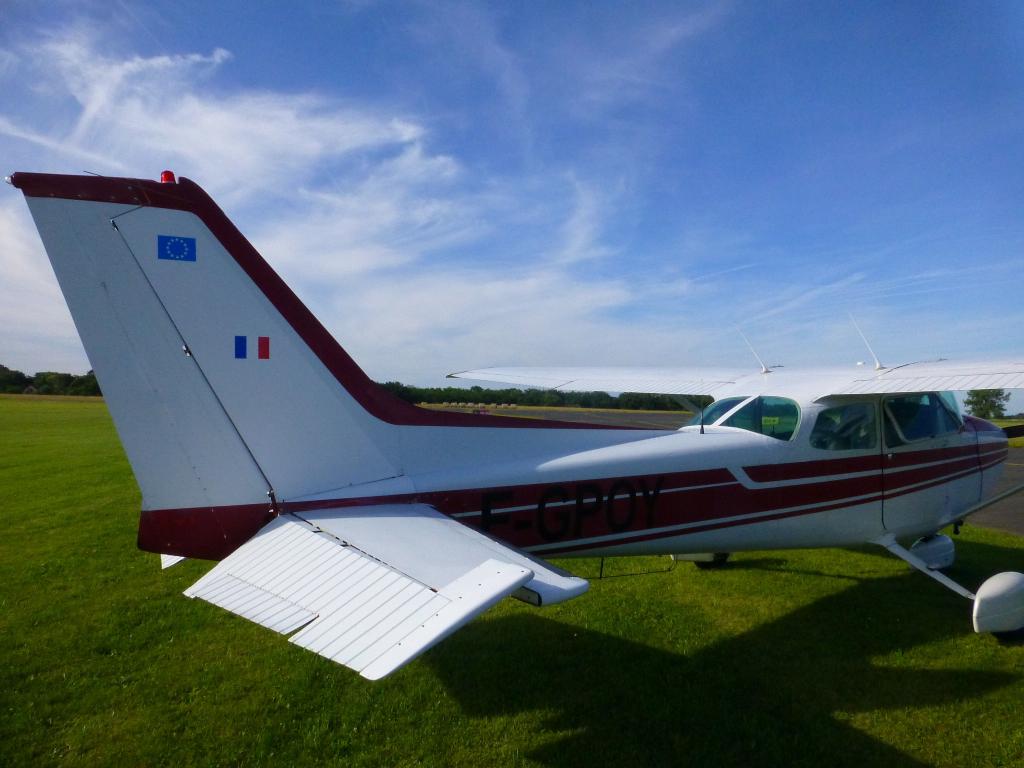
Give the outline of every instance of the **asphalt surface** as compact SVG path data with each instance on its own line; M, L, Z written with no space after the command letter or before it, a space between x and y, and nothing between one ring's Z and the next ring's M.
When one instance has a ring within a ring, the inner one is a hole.
M488 413L589 423L601 423L655 429L676 429L689 421L691 414L676 412L621 412L609 410L581 409L534 409L522 407L513 410L489 409ZM1024 536L1024 491L977 512L968 519L968 523ZM996 491L1000 493L1024 482L1024 448L1012 448L1001 479Z
M968 518L968 523L1024 536L1024 491L1023 491L978 512ZM1011 448L997 491L999 493L1024 483L1024 448Z

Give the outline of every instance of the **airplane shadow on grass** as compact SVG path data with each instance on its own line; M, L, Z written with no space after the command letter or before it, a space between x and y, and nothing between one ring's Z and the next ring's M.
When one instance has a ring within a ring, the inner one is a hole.
M549 766L779 765L853 765L920 766L921 762L841 721L835 714L943 705L978 697L1018 680L1020 676L999 672L895 668L877 665L872 659L964 633L969 624L969 603L922 578L910 574L858 581L853 586L752 630L684 656L534 615L517 615L469 626L427 657L465 713L472 717L510 716L535 710L553 712L544 726L552 738L528 756ZM1010 559L1010 551L984 545L967 545L990 550L986 562ZM677 621L693 620L682 606Z

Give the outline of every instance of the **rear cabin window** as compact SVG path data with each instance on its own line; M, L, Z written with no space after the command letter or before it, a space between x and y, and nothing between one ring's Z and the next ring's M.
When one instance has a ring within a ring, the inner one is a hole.
M888 446L896 446L958 432L961 426L960 420L943 401L939 393L927 393L887 398L883 402L886 442Z
M812 447L825 450L863 450L875 448L877 444L876 408L874 403L851 403L826 409L819 414L810 437L810 443Z
M772 397L757 397L722 423L722 425L747 430L781 440L787 441L792 438L798 425L800 412L797 403L786 398Z

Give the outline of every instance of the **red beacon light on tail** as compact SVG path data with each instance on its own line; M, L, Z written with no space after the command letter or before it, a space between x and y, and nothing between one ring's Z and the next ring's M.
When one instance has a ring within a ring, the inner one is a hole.
M176 180L174 172L170 170L163 170L160 175L160 183L175 184Z

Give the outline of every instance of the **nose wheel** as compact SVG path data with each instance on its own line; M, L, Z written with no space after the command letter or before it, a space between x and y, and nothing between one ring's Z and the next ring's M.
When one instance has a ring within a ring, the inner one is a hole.
M1003 572L989 578L973 593L940 572L934 565L924 560L914 552L899 545L890 533L875 542L915 568L973 603L972 615L974 630L979 633L992 633L998 636L1015 635L1024 628L1024 574L1016 572Z

